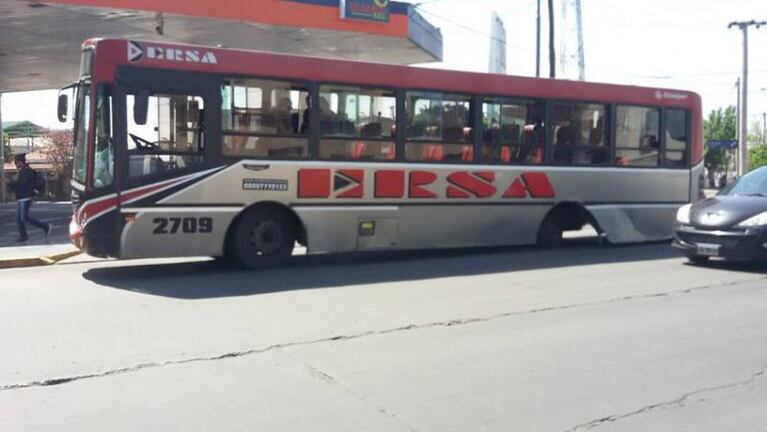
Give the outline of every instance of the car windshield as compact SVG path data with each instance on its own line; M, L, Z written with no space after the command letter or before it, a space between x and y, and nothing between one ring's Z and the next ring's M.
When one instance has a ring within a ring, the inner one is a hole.
M731 196L737 195L742 196L762 196L767 197L767 168L760 168L749 173L744 176L725 190L719 194Z

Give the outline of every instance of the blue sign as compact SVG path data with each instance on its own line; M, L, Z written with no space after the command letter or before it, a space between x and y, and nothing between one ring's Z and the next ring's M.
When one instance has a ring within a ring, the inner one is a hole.
M734 149L738 148L738 140L712 140L707 142L708 148L717 149Z
M388 23L389 19L389 0L341 0L341 17L345 19L349 19Z

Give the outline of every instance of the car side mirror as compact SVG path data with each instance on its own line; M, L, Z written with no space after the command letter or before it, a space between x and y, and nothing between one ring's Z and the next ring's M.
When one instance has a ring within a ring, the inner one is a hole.
M137 125L145 125L147 122L148 104L149 96L149 92L145 90L139 92L135 97L133 113L134 119L134 123Z
M58 120L63 123L67 121L68 113L68 96L65 94L60 94L58 98L57 113Z

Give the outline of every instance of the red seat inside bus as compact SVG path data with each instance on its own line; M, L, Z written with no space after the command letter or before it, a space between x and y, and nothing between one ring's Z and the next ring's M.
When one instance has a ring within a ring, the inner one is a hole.
M425 144L423 148L421 156L421 160L428 161L441 161L444 156L444 151L442 145L438 144Z

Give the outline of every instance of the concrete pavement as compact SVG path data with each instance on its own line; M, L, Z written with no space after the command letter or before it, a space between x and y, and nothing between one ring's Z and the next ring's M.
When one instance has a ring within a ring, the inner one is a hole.
M31 216L43 222L52 224L52 231L46 240L43 231L31 226L27 227L30 240L20 243L16 242L19 235L16 223L16 202L0 204L0 268L45 265L72 254L77 249L69 242L68 227L72 212L71 202L35 202L32 207Z
M324 257L296 257L291 267L259 272L226 270L207 260L165 260L91 263L4 271L0 299L0 342L6 348L0 359L0 430L85 431L160 430L475 431L688 430L692 431L755 430L767 424L767 320L767 279L764 267L715 263L710 267L689 266L665 244L604 248L584 241L552 252L526 248Z
M31 216L43 222L53 224L53 230L48 239L48 244L69 244L68 229L72 214L72 204L68 202L35 202L32 206L30 213ZM22 244L14 242L19 236L16 221L16 202L0 203L0 248L23 246L42 246L46 245L43 231L28 225L29 240Z

